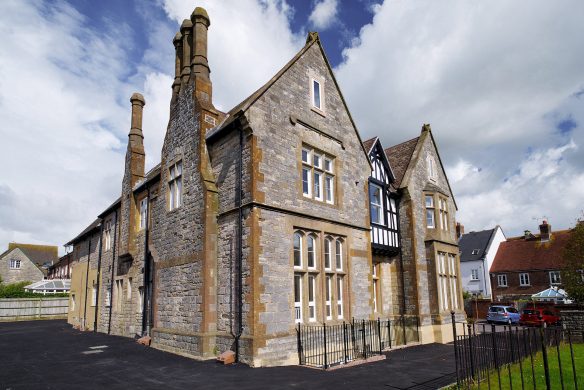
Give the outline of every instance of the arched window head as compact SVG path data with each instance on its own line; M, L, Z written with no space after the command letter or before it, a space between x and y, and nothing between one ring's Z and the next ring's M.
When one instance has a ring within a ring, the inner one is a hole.
M302 237L301 233L295 231L294 236L294 267L302 267Z
M335 254L336 258L336 269L339 271L343 269L343 242L341 239L337 239L336 242Z
M427 158L427 162L428 178L434 182L437 178L437 172L436 163L434 157L428 154Z

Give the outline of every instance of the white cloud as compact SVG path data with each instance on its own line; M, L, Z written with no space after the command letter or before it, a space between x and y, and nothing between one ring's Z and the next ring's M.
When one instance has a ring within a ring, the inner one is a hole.
M318 30L325 30L332 26L337 19L338 7L338 0L318 0L315 5L309 17L309 21L312 25L312 26Z
M349 105L364 138L379 134L385 147L418 136L422 123L431 123L458 202L460 221L470 228L483 228L486 216L493 223L509 222L505 230L519 232L532 222L526 216L546 215L559 226L571 226L580 209L574 209L570 215L563 207L572 203L580 192L578 179L584 171L584 158L570 147L557 149L569 141L555 129L559 118L571 115L579 126L572 131L573 145L581 146L584 139L581 124L584 119L582 101L572 95L584 87L584 53L580 49L584 27L578 15L584 13L584 3L575 1L493 2L486 3L449 0L445 1L387 1L376 7L373 22L363 27L353 45L344 51L344 61L337 69L337 75ZM536 165L533 154L525 158L530 149L545 153L560 153L566 160L558 164ZM538 194L543 184L558 200L545 202L525 194ZM504 210L501 221L493 217L499 210ZM517 178L511 174L519 166L522 174ZM502 184L510 174L514 179ZM559 186L553 191L549 182ZM557 190L569 187L569 192Z

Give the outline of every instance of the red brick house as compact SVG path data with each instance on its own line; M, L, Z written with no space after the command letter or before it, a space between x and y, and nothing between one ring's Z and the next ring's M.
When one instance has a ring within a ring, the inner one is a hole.
M527 230L523 236L510 238L501 243L490 270L491 283L493 291L493 301L499 301L525 299L530 299L532 295L553 286L561 287L561 270L564 266L563 251L570 235L570 230L557 231L552 233L551 226L544 220L539 227L539 234L533 234Z

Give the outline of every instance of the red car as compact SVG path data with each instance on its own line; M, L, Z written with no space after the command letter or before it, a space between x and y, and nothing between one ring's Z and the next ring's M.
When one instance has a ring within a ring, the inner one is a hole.
M522 311L519 322L522 325L529 325L542 326L544 322L548 325L554 325L560 323L560 317L555 313L548 309L536 308L527 308Z

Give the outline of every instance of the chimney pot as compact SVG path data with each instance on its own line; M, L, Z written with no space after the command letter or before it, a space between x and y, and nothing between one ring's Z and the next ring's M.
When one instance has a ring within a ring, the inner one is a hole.
M210 20L207 12L204 8L200 7L196 7L191 15L191 20L194 24L196 19L202 19L206 20L206 26L209 27L210 25Z

